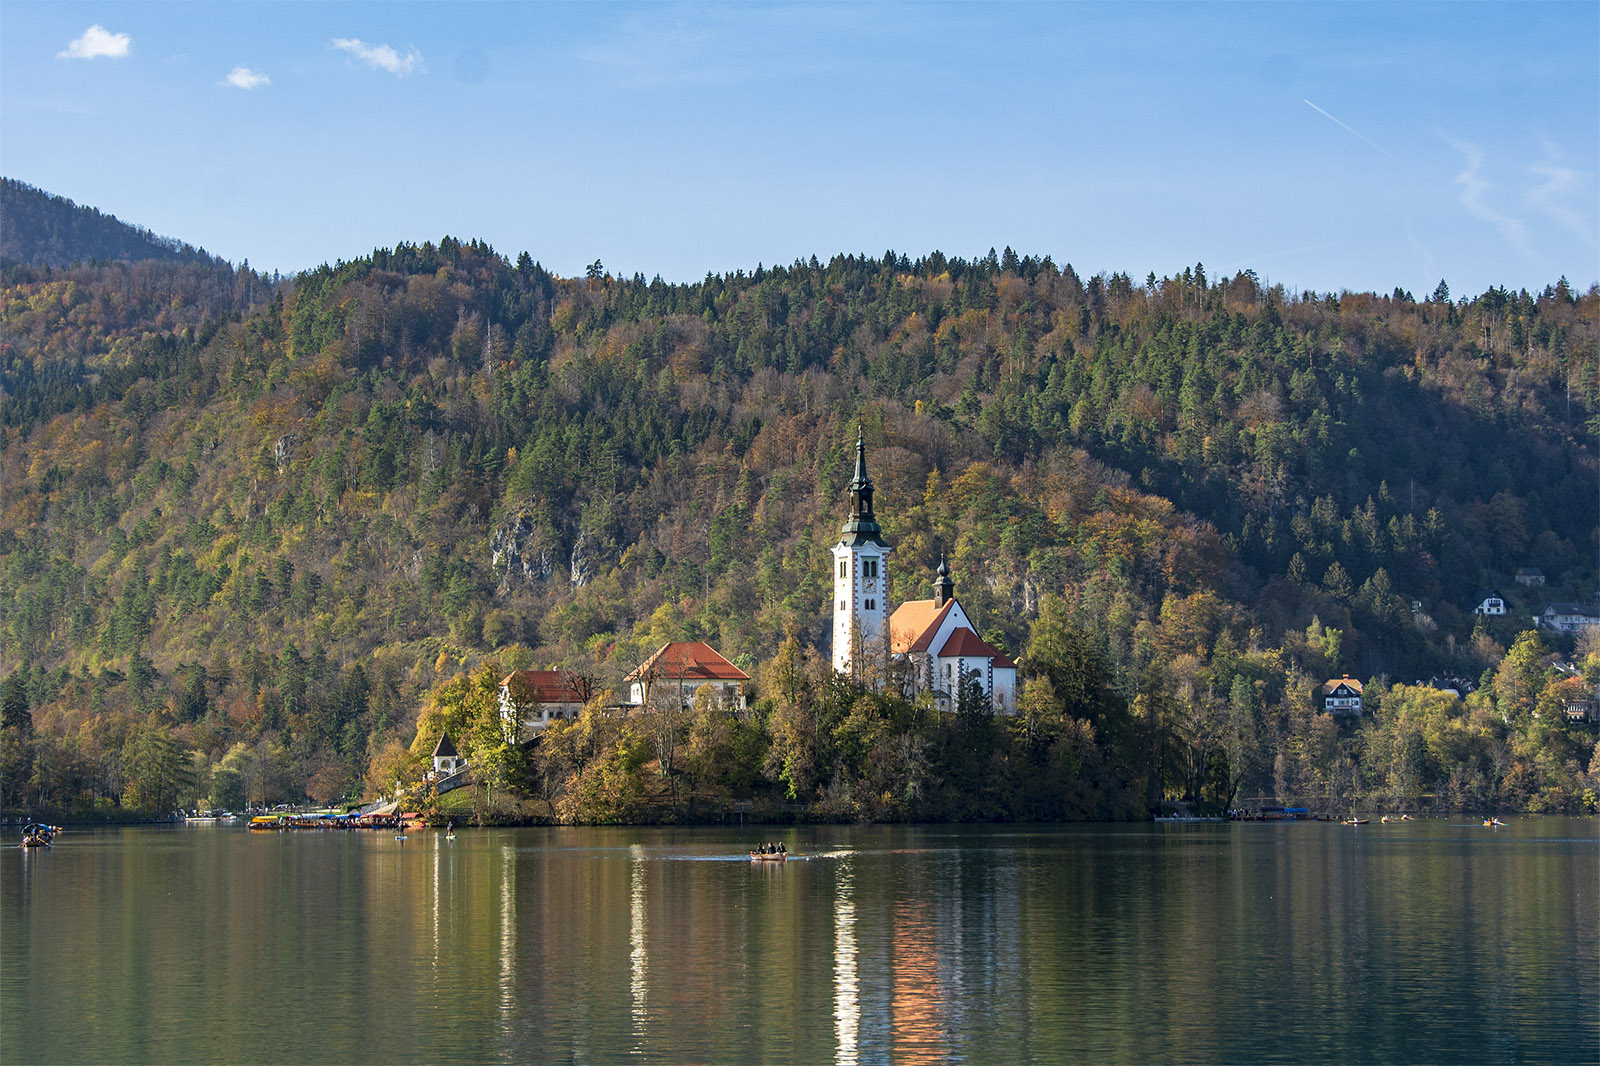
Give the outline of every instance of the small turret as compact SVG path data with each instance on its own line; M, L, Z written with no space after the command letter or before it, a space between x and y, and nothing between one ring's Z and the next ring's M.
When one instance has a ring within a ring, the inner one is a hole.
M934 586L934 607L943 608L946 603L953 598L953 583L944 557L942 554Z

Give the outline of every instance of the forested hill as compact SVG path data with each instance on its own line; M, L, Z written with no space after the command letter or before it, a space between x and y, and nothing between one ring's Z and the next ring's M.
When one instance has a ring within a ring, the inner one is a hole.
M0 177L0 266L38 266L61 267L98 260L135 262L145 260L194 263L211 265L221 262L201 249L151 232L14 179Z
M598 262L577 280L449 238L321 268L271 286L250 274L140 276L115 268L8 272L4 294L0 571L0 670L24 678L33 723L83 794L125 794L109 753L156 735L212 761L243 749L333 796L351 792L385 744L411 742L423 693L479 663L571 667L612 685L664 639L704 639L758 675L786 637L826 652L829 630L828 548L836 538L858 425L865 432L897 601L924 596L942 554L984 636L1063 689L1092 674L1097 697L1135 710L1155 698L1248 711L1253 754L1233 758L1246 788L1311 780L1311 686L1341 673L1382 681L1492 671L1544 601L1595 598L1599 295L1556 283L1537 294L1494 289L1474 297L1291 293L1242 275L1082 276L1044 257L842 256L678 285L608 275ZM1484 621L1471 613L1483 588L1504 593L1514 616ZM1072 670L1049 658L1042 619L1076 651ZM1540 567L1549 584L1532 590L1512 581L1518 567Z

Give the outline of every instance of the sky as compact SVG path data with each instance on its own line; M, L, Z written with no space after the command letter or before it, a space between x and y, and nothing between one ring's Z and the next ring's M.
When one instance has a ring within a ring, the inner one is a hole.
M1248 270L1292 290L1432 293L1442 279L1459 298L1499 285L1536 291L1565 275L1580 290L1600 279L1600 3L1569 3L530 3L112 2L8 0L0 8L0 173L261 270L289 273L408 241L481 238L511 258L525 250L557 275L576 276L598 259L609 272L679 281L845 252L976 257L1007 246L1091 273L1172 276L1201 262L1210 276Z

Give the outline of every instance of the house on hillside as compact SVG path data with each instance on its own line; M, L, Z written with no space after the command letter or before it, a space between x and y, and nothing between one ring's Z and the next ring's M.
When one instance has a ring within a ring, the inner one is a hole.
M1479 615L1499 617L1507 614L1507 607L1505 601L1497 591L1491 590L1479 590L1474 594L1472 601L1475 605L1472 613Z
M1551 603L1539 614L1532 617L1536 627L1556 632L1567 633L1574 633L1593 627L1600 627L1600 610L1588 604L1570 603Z
M545 729L551 722L576 719L592 694L592 685L589 679L571 671L557 670L518 670L511 673L500 683L498 701L502 728L509 742L518 742Z
M623 680L629 687L629 705L639 709L669 706L686 708L692 705L695 692L703 685L709 685L726 708L741 711L746 710L746 699L743 687L749 676L704 642L672 642L664 645Z
M1539 568L1524 567L1518 569L1515 574L1515 580L1517 584L1526 587L1540 587L1546 584L1545 574Z
M1476 685L1471 679L1453 676L1436 675L1425 680L1420 679L1415 683L1415 687L1427 687L1450 693L1458 698L1464 698L1476 689Z
M1362 712L1362 700L1363 686L1360 681L1345 675L1340 678L1327 681L1321 687L1320 693L1325 711L1336 716L1359 716Z
M1568 723L1600 722L1600 690L1584 685L1581 689L1574 685L1574 691L1561 697L1564 716Z

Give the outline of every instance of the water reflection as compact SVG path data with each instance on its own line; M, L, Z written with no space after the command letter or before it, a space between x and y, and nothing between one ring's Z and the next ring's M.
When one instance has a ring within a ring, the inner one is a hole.
M944 1005L940 985L938 935L927 904L902 899L894 908L894 954L892 966L892 1034L895 1061L915 1066L942 1061L945 1051L941 1017ZM959 944L954 944L954 954L959 958Z
M635 1054L643 1049L647 1016L647 971L644 852L641 845L632 845L630 908L630 986Z
M76 834L44 855L0 848L0 1049L8 1062L604 1062L626 1057L645 1063L1187 1062L1600 1061L1600 853L1592 822L1552 820L1499 832L1425 822L1357 834L1342 826L1066 827L1055 829L814 827L794 832L789 847L809 861L751 864L733 830L527 830L462 833L452 845L420 835L403 846L388 835L127 831Z
M513 875L517 852L509 846L498 849L500 879L498 904L500 921L499 950L499 983L502 1032L509 1037L512 1031L511 1025L516 999L516 911Z
M855 928L856 916L853 894L853 880L849 861L840 862L837 872L834 911L834 1016L837 1049L835 1059L838 1066L856 1066L858 1059L858 1036L860 1016Z

